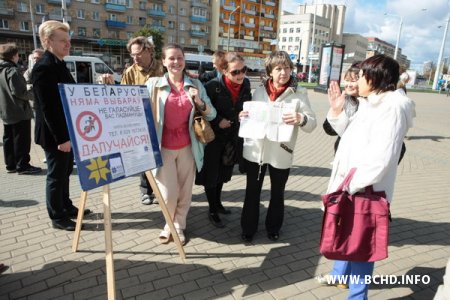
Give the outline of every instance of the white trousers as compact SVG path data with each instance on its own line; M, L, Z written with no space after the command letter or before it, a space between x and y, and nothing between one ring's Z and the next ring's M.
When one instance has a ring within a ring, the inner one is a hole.
M176 229L185 230L187 215L191 205L193 185L195 176L195 163L191 148L191 144L181 149L173 150L162 148L161 151L163 166L158 170L155 178L157 182L173 222ZM167 223L164 228L165 230L170 231Z

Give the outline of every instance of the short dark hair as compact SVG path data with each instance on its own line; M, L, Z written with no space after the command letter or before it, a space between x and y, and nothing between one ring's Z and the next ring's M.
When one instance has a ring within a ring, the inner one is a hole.
M0 45L0 58L2 59L11 61L14 56L19 52L19 50L15 43L6 43L8 44L4 44Z
M360 64L360 69L362 70L362 74L365 78L372 88L372 91L376 91L377 94L388 91L392 91L396 90L397 83L399 79L399 70L400 68L398 62L392 58L385 55L380 54L368 58Z

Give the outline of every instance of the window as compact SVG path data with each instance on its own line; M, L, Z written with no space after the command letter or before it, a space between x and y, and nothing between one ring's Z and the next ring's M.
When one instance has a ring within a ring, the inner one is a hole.
M168 28L170 29L174 29L175 27L175 22L173 21L168 21Z
M179 11L179 15L185 16L186 14L186 9L184 8L180 8Z
M45 14L45 5L43 4L36 4L35 11L36 14Z
M101 36L101 30L98 28L93 28L93 37L96 38L100 38Z
M93 11L92 14L92 20L98 20L96 21L100 20L100 16L98 11Z
M287 33L287 28L283 28L283 33Z
M127 16L127 24L133 24L133 16Z
M295 41L298 42L300 41L300 37L295 37Z
M145 10L146 8L146 1L140 1L139 4L139 9L141 10Z
M133 8L133 0L126 0L126 4L127 8Z
M100 0L91 0L91 3L96 4L100 4Z
M30 29L29 22L25 21L21 21L23 22L20 22L20 31L30 31Z
M290 28L289 31L289 33L294 33L294 28Z
M162 4L153 3L152 8L153 10L162 11L163 9Z
M184 37L180 37L179 40L179 44L181 44L181 45L185 44L185 38Z
M146 18L144 17L139 17L139 25L141 26L145 26L146 22Z
M131 39L133 37L134 33L135 32L127 32L126 35L127 39Z
M109 20L113 21L117 21L117 15L115 14L110 14L109 16Z
M28 12L28 7L27 3L22 2L18 2L17 5L17 11L22 12Z
M282 42L286 42L286 37L282 37Z
M108 34L108 38L113 39L117 39L118 37L118 32L116 31L109 31Z
M168 11L170 14L174 14L175 12L175 7L173 5L169 5L169 7Z
M192 11L192 15L195 16L197 16L206 17L207 13L207 11L205 9L196 7L193 7Z
M293 37L289 37L288 41L291 42L293 42Z
M87 36L86 35L86 28L84 27L78 27L78 36L83 37Z
M296 28L296 33L300 33L301 32L301 28Z
M180 23L180 29L181 31L185 31L186 29L186 24L184 23Z
M126 0L106 0L106 4L107 3L122 5L126 5Z
M77 18L80 19L85 19L85 10L83 9L78 9L77 12Z
M176 41L175 42L175 37L171 35L169 36L168 37L168 42L171 43L175 43Z
M199 44L199 40L197 39L191 39L191 45L198 45Z

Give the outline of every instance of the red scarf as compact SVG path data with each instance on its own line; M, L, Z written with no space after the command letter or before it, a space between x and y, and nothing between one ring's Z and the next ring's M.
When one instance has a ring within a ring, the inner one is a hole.
M231 94L231 98L233 105L235 105L239 98L239 94L242 86L242 84L238 84L231 81L227 76L223 76L224 81L225 85L230 93Z
M283 86L282 87L278 89L274 86L272 77L267 82L266 87L266 91L271 101L275 101L290 85L290 80Z

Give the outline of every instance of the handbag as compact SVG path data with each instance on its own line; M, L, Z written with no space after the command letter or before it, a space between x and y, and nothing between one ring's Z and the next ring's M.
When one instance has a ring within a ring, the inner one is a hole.
M225 143L224 149L222 153L222 164L225 166L234 166L238 160L238 158L236 146L235 142L232 140L230 140Z
M193 119L193 128L197 139L200 143L205 144L209 143L215 139L215 135L213 130L210 124L196 106L195 110L196 109Z
M388 256L389 214L389 204L386 199L385 192L373 192L373 186L366 187L364 192L356 193L352 195L343 190L350 182L356 169L351 169L349 173L339 187L337 191L332 193L321 196L325 208L323 218L320 245L320 253L329 259L350 261L367 262L372 262L384 259Z

